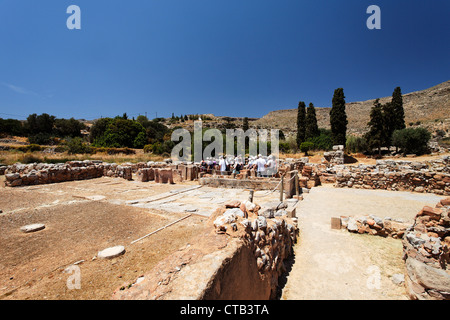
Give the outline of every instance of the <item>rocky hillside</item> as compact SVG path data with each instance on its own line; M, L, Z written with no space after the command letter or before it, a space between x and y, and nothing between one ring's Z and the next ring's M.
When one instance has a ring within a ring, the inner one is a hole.
M420 124L428 127L431 126L434 130L438 129L446 131L450 126L450 81L445 82L425 90L404 94L403 97L406 124ZM367 123L369 120L369 115L375 99L361 102L350 102L346 104L346 111L349 123L349 133L354 133L358 134L363 133L367 130ZM251 125L266 128L277 128L282 130L287 133L296 131L296 109L273 111L258 120L251 122ZM330 108L316 108L319 127L325 128L329 128L329 116ZM379 99L382 104L392 100L390 96Z

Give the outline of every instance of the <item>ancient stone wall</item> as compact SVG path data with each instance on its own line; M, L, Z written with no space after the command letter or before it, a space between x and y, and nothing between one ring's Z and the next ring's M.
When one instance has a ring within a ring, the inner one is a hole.
M441 195L450 195L450 157L443 157L442 160L428 162L424 163L416 162L386 160L378 161L376 165L342 166L334 166L336 178L336 187L342 187L372 189L382 189L396 191L408 191L434 193Z
M30 164L15 164L7 167L5 174L5 185L9 187L56 183L68 181L92 179L104 176L113 177L118 177L130 180L132 179L132 168L128 166L106 163L99 161L70 161L65 163L55 164L36 163Z
M237 188L241 189L264 190L272 190L277 187L280 183L280 179L274 178L260 178L238 179L228 178L217 176L212 177L203 177L199 179L199 184L201 185L219 188Z
M408 296L412 299L417 300L450 300L450 234L450 197L440 201L435 208L426 206L416 215L414 225L408 229L402 240L405 264L405 284Z
M330 163L339 165L344 163L345 158L344 147L343 145L337 145L333 146L333 151L325 152L323 155L325 160Z
M253 203L235 201L228 209L222 208L211 217L205 228L205 232L198 237L196 242L176 252L157 264L153 270L144 276L142 281L124 285L116 290L112 298L121 300L154 299L173 300L177 299L216 300L264 300L276 298L279 277L285 270L286 259L291 256L298 234L297 220L283 215L272 218L268 218L258 215L259 206Z
M405 232L410 225L410 224L404 221L397 219L393 219L389 217L382 218L372 215L370 216L353 217L351 216L347 217L341 216L339 228L343 228L349 231L354 233L376 235L384 237L391 237L396 239L400 239L404 236Z

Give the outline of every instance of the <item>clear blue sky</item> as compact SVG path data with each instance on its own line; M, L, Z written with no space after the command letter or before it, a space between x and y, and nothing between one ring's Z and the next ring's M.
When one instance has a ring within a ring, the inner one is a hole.
M334 89L343 86L347 102L364 100L391 95L396 86L401 86L403 93L425 89L450 79L450 1L446 0L316 0L134 0L128 1L104 0L0 0L0 117L23 119L30 113L49 113L58 117L94 119L103 116L148 114L149 118L182 114L213 113L217 115L259 117L273 110L297 107L298 101L313 102L316 107L330 107ZM368 30L366 8L373 3L381 8L381 30ZM81 8L81 30L68 30L66 9L73 3Z

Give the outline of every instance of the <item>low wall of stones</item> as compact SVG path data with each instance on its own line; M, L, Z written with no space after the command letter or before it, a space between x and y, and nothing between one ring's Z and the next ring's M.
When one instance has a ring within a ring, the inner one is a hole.
M337 145L333 146L333 151L325 152L323 155L325 160L332 164L339 164L337 165L344 164L345 157L344 148L344 146L342 145Z
M199 178L199 184L205 186L213 187L218 188L236 188L241 189L264 190L271 190L277 187L280 183L280 179L273 178L269 179L264 178L244 179L221 178L218 176L213 177L205 177Z
M103 176L125 178L123 179L132 180L132 170L131 166L119 165L118 164L104 163L100 161L70 161L65 163L55 164L36 163L30 164L15 164L7 167L5 171L5 185L9 187L13 187L43 184L58 183L67 181L82 180L98 178Z
M405 264L405 285L409 298L416 300L450 300L450 201L450 197L440 201L435 208L426 206L417 214L413 226L406 233L402 240Z
M335 187L342 187L372 189L380 189L396 191L407 191L433 193L441 195L450 195L450 175L449 171L450 165L449 157L443 157L442 161L437 161L424 163L414 162L385 160L383 161L377 161L377 165L341 166L334 166L336 180Z
M1 167L0 174L5 174L5 185L11 187L56 183L68 181L92 179L101 177L122 178L127 180L131 180L134 172L138 180L143 182L154 181L157 183L169 183L180 182L186 180L196 180L198 177L198 167L193 165L190 166L169 164L162 162L153 162L132 164L128 163L119 164L113 163L107 163L95 160L87 160L85 161L70 161L65 163L51 164L42 163L24 164L17 163L13 165Z
M401 239L411 224L397 219L393 220L392 218L388 217L383 218L372 215L369 216L353 217L340 216L337 227L332 225L333 229L338 229L342 228L354 233L375 235L385 237L391 237L395 239Z
M285 263L292 253L298 234L297 219L283 216L270 219L258 215L259 206L245 202L237 208L230 209L222 208L211 216L203 233L199 235L196 242L181 249L157 264L152 271L134 283L126 283L114 292L112 299L123 300L264 300L276 298L279 278L286 269Z
M260 190L270 190L276 192L281 189L281 182L283 182L283 192L287 198L293 197L297 192L300 193L300 189L296 184L302 185L302 181L306 185L311 186L308 183L308 178L304 177L305 180L299 180L297 171L293 170L285 173L283 178L265 178L259 177L243 179L229 178L222 176L206 176L199 178L199 184L201 185L218 188L226 188L249 189L257 191Z

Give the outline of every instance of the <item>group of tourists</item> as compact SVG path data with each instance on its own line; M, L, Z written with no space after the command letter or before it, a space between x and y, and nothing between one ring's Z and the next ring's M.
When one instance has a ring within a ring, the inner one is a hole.
M225 155L227 156L220 156L216 159L215 157L208 157L202 160L200 166L200 170L207 173L218 172L222 175L239 174L241 170L255 170L258 177L273 177L277 171L277 163L276 159L273 155L267 156L263 156L260 154L257 156L242 157L241 155L235 156Z

